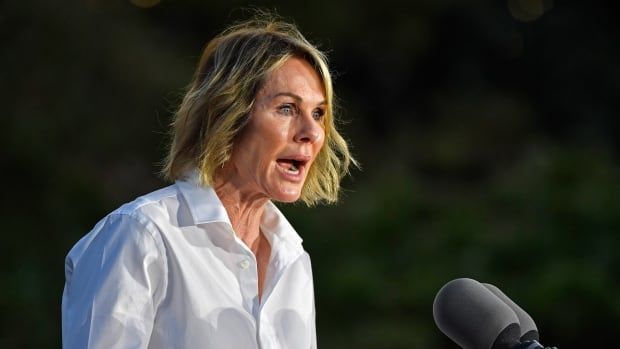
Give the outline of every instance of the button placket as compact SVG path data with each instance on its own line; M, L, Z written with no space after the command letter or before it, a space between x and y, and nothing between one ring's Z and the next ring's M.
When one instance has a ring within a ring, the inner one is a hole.
M256 319L255 311L257 307L254 303L257 296L257 283L256 264L253 258L254 257L244 253L238 258L235 264L238 269L238 280L243 300L243 305L247 312L253 316Z

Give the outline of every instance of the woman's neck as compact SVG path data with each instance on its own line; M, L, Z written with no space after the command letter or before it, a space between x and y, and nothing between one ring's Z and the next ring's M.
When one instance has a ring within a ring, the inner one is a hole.
M260 225L265 206L269 199L262 195L248 193L230 181L217 181L216 179L214 186L215 191L227 212L235 234L256 254L260 246Z

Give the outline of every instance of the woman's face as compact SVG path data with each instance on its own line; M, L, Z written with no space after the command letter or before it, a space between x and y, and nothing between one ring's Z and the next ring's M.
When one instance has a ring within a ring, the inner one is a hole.
M323 120L327 105L322 82L318 74L308 62L302 59L293 57L287 60L270 74L256 96L254 105L247 125L235 142L230 161L232 168L231 176L226 179L231 180L246 194L257 195L282 202L293 202L299 199L308 171L324 142L325 133Z

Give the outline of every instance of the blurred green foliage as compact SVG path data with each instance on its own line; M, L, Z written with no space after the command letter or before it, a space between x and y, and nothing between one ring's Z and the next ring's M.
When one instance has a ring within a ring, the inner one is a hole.
M313 258L317 300L319 346L323 348L455 348L434 326L431 303L439 287L455 277L471 277L497 285L535 317L544 342L565 349L612 344L620 317L620 257L616 249L620 244L620 128L619 119L620 47L617 34L618 20L603 2L552 1L469 1L368 2L322 0L307 4L263 1L258 4L295 20L311 40L330 53L344 123L342 127L363 167L344 182L345 194L339 205L309 209L296 205L283 207ZM60 348L60 299L64 280L63 261L68 249L104 215L124 202L166 184L155 175L166 148L167 126L205 42L230 22L246 17L240 1L29 1L8 0L0 3L0 101L3 108L0 147L4 188L0 203L3 237L0 247L0 348Z

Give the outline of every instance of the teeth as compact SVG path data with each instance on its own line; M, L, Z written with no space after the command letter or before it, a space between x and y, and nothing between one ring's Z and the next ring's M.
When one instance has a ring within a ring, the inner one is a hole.
M290 172L297 172L298 170L298 168L294 162L289 169Z

